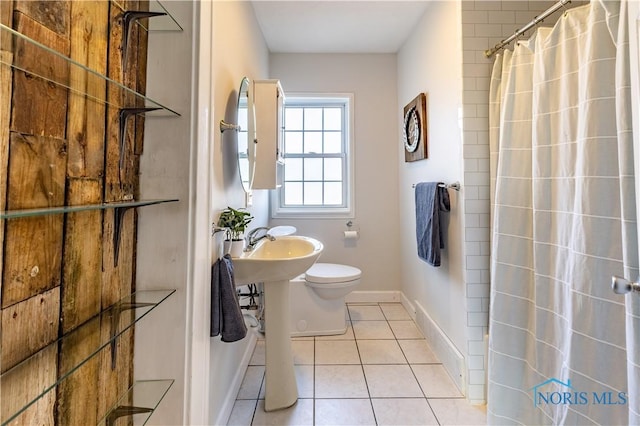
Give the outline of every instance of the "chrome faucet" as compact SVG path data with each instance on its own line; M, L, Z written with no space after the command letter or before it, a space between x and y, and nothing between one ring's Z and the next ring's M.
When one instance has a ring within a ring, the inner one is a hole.
M257 227L249 232L246 237L246 246L244 250L247 252L254 250L256 243L263 239L267 238L271 241L275 241L275 237L269 234L268 232L270 228L268 227ZM256 237L256 234L261 231L264 231L264 234L262 236Z

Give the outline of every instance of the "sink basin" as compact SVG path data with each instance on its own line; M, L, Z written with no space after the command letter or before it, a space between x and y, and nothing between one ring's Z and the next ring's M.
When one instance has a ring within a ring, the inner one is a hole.
M290 280L303 273L313 265L323 250L323 244L319 241L310 237L292 236L279 236L273 241L266 238L260 241L252 251L243 253L241 257L233 259L234 273L236 286L240 286L258 282L268 282Z

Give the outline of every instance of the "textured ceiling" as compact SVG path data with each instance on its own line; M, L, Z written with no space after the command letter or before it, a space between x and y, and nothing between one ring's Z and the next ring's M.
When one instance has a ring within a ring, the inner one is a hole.
M257 0L252 2L256 16L270 51L274 53L394 53L398 51L429 5L429 0L415 1L338 1L326 0L322 1L302 0L278 1L263 1Z

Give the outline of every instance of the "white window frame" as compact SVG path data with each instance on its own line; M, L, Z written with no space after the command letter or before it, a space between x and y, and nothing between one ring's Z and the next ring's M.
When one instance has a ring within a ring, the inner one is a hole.
M343 174L345 207L311 206L298 206L294 207L284 206L283 200L284 185L270 192L271 218L316 218L321 219L344 218L353 218L355 214L354 179L355 150L354 145L354 95L350 93L286 93L285 104L301 104L305 106L321 105L326 106L327 103L338 102L346 106L345 133L347 139L344 147L346 159Z

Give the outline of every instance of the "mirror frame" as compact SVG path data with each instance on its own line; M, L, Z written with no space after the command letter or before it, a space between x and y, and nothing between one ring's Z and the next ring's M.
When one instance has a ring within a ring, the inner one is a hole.
M237 105L237 163L238 171L241 183L245 193L250 193L252 186L254 176L256 155L255 118L255 110L253 100L252 87L252 83L247 77L243 77L238 90Z

